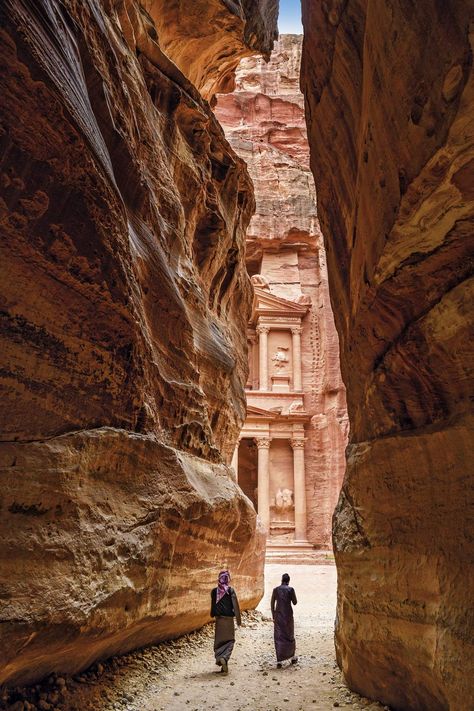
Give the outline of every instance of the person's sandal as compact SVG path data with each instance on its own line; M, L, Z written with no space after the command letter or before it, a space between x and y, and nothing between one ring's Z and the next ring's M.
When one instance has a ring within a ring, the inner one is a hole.
M223 674L227 674L228 672L228 666L227 661L223 658L222 658L219 660L222 668L221 671Z

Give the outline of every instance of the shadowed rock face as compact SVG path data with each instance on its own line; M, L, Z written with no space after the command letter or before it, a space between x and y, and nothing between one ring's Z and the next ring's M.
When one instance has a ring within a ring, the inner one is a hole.
M331 520L342 482L345 466L344 452L347 441L347 415L344 386L340 375L338 341L329 296L325 251L317 216L314 180L309 167L309 150L304 113L304 99L299 86L302 43L302 35L281 35L268 63L259 57L244 58L236 71L235 92L219 96L215 111L233 148L245 161L255 187L256 210L246 234L248 270L265 272L265 265L260 264L265 252L267 269L275 253L286 255L279 261L280 269L274 269L270 287L276 295L291 298L294 278L311 306L309 314L303 321L302 352L305 410L312 419L306 430L305 461L308 521L307 533L309 541L322 548L331 548Z
M326 241L332 299L342 352L342 370L347 389L351 431L346 478L334 519L334 540L339 576L336 640L338 660L351 686L368 696L378 698L398 709L468 709L474 705L474 621L472 603L474 521L472 463L472 269L474 190L474 146L472 52L467 29L473 8L472 2L378 2L313 3L303 0L304 41L302 83L306 96L312 168L318 179L319 218Z
M100 657L194 628L208 619L210 587L220 566L229 565L244 606L254 605L262 594L262 542L253 508L229 477L227 466L245 413L243 386L247 374L245 331L251 291L243 264L244 234L254 206L252 188L242 161L233 153L206 102L159 47L150 17L134 2L8 0L2 5L0 38L1 246L1 398L0 593L2 604L0 683L30 682L53 670L74 671Z

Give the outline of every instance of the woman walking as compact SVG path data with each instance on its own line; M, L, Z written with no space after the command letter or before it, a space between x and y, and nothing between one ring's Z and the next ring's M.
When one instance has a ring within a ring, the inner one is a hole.
M271 610L274 623L274 638L277 661L277 667L281 668L283 661L290 658L293 665L299 660L295 655L295 648L294 623L292 604L297 605L297 599L294 589L289 586L290 577L286 572L282 577L281 585L274 588L271 599Z
M220 572L218 579L218 586L211 591L211 616L216 618L215 628L214 651L217 665L221 666L221 673L228 674L228 662L233 650L235 639L234 616L240 628L241 622L241 618L238 600L235 591L230 585L230 575L229 571L225 570Z

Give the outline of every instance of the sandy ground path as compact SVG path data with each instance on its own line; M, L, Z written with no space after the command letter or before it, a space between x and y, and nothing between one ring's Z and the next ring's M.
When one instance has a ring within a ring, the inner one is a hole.
M178 664L176 670L167 680L167 686L156 699L143 706L144 711L160 711L168 709L191 709L195 710L231 708L237 711L306 711L310 709L326 711L335 707L358 709L369 708L374 711L383 707L351 693L344 685L334 658L333 630L336 601L336 570L334 566L294 566L289 571L283 565L267 565L265 571L265 594L257 610L264 615L263 621L248 619L236 634L236 643L230 663L228 676L221 675L214 662L211 637L206 648L191 658ZM273 624L271 620L270 603L272 588L279 584L283 572L289 572L297 594L298 604L295 608L295 634L297 642L298 665L284 664L282 669L277 669L273 640Z
M334 566L294 566L288 569L280 565L268 565L265 572L266 590L257 612L244 614L244 625L236 634L236 643L227 676L220 673L213 656L213 625L174 641L147 648L95 666L83 674L64 678L51 677L49 681L15 700L11 697L7 706L16 711L50 710L65 711L198 711L227 708L233 711L327 711L336 708L380 710L385 707L352 693L345 687L334 657L333 631L336 596L336 570ZM273 641L273 626L270 615L269 603L272 589L279 584L283 572L289 572L299 600L295 610L295 631L299 661L295 666L285 663L282 669L276 669Z

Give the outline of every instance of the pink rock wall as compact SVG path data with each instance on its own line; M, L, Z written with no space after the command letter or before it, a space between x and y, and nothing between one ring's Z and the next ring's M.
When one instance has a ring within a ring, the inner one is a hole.
M309 168L309 152L304 113L304 100L299 88L302 36L282 35L276 44L269 63L258 57L247 58L241 61L236 74L236 89L233 93L219 96L215 112L233 148L246 162L255 187L256 210L247 232L247 263L250 273L262 273L268 280L271 292L284 298L295 299L304 294L310 297L311 308L303 323L302 346L303 384L305 408L311 417L305 450L309 540L318 546L331 547L331 519L342 481L345 467L344 453L348 427L344 389L339 368L339 349L329 296L325 251L317 217L314 180Z

